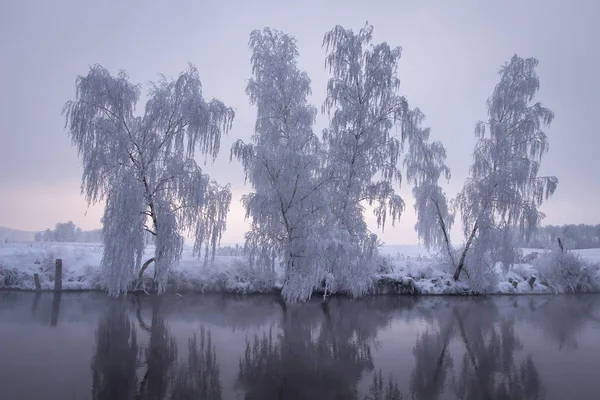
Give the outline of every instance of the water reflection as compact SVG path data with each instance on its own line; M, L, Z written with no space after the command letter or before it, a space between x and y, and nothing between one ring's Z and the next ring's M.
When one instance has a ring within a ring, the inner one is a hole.
M454 308L454 314L461 341L464 347L464 351L457 377L454 377L454 387L458 398L465 399L537 399L544 398L544 389L536 367L531 358L527 354L525 360L516 362L516 352L522 350L523 346L515 332L515 321L514 316L500 316L494 301L484 301L481 310L475 311L471 305Z
M139 345L135 325L130 318L125 301L114 301L109 305L100 321L96 336L96 351L92 361L93 383L92 396L93 400L126 399L160 400L165 399L195 399L218 400L222 398L218 364L214 347L211 340L211 333L202 326L199 331L199 340L195 334L188 342L188 355L186 360L178 361L178 351L176 342L162 313L160 297L151 297L148 302L151 307L151 324L146 323L142 317L142 301L135 297L136 317L139 328L149 334L148 344L144 346Z
M408 399L531 399L560 398L556 390L571 383L567 398L594 398L593 366L600 362L600 347L596 341L600 328L600 296L558 296L459 298L372 297L356 301L335 297L326 302L317 300L301 305L284 305L275 297L187 296L183 299L167 297L130 297L119 300L111 300L99 295L0 293L0 353L7 362L0 366L0 387L12 387L3 378L18 361L24 343L34 348L27 356L33 363L44 364L52 354L63 354L73 360L82 357L90 376L78 398L107 399L284 399L315 399L386 400ZM78 340L78 335L69 332L91 325L95 331L92 351L78 353L62 335ZM17 389L10 389L2 398L24 398ZM60 398L50 393L40 398ZM557 361L561 367L551 367Z
M171 398L185 400L197 399L216 400L222 399L222 388L220 380L220 373L215 350L211 340L211 332L201 328L199 342L195 334L189 341L189 351L187 361L179 365L174 379L174 389Z
M600 322L600 318L598 314L599 309L598 305L599 301L598 296L590 295L584 295L580 296L558 296L552 297L536 305L530 300L531 307L536 309L532 315L533 321L540 329L543 334L556 344L559 349L566 347L573 350L578 348L577 338L578 334L586 323L591 321Z
M273 327L261 335L255 334L252 340L247 340L244 354L240 361L240 370L238 376L238 386L245 390L245 400L264 399L359 399L357 385L363 373L373 371L374 367L371 349L378 329L390 322L391 314L367 312L369 302L351 302L335 299L318 307L311 305L297 305L289 307L282 307L282 316L279 328L274 334ZM401 399L398 387L392 383L384 386L381 371L374 378L369 399Z
M428 327L417 338L413 353L415 361L414 368L411 376L409 389L415 399L437 399L443 392L446 386L447 378L454 364L449 351L449 344L455 333L455 317L453 313L448 316L442 318L438 326Z
M114 303L109 305L100 319L96 335L96 348L91 365L93 381L92 386L92 399L96 400L113 399L117 400L132 399L137 390L137 368L139 360L139 350L136 330L134 326L122 304Z
M57 327L60 310L60 305L62 296L62 292L56 292L53 294L52 307L51 318L50 322L51 326Z

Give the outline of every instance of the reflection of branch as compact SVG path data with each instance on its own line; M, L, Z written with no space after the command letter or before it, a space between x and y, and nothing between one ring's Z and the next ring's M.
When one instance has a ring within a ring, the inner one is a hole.
M468 354L472 364L475 371L478 371L478 369L475 357L469 345L464 327L462 321L462 319L456 308L453 310L457 320L461 335L461 337L463 341Z
M329 309L329 304L327 301L323 301L321 304L322 311L325 318L327 322L331 322L331 315Z
M441 369L445 356L449 340L446 340L443 347L439 357L437 361L436 368L433 377L433 383L437 383Z
M144 322L142 317L141 314L141 304L139 299L136 295L136 316L139 324L141 328L150 333L151 331L151 327L150 327Z
M449 344L454 323L453 324L453 320L450 320L447 327L444 337L445 338L443 347L439 357L437 361L436 367L433 378L433 383L437 383L445 357L447 348Z
M281 296L277 296L275 300L277 303L281 308L284 315L284 317L287 313L287 307L285 302Z

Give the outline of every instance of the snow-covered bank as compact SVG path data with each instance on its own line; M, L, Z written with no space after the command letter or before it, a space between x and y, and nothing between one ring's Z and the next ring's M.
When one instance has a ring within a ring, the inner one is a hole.
M0 288L9 289L35 290L34 274L38 272L43 290L53 290L55 258L63 259L63 290L103 290L105 286L99 268L102 257L102 245L79 243L35 243L0 243ZM193 257L191 248L185 247L182 261L171 269L169 280L168 291L185 292L267 293L280 290L282 283L281 275L274 276L249 270L245 258L238 256L216 256L213 265L203 266L203 260ZM436 261L420 246L384 246L381 251L387 258L386 268L373 277L372 294L461 294L470 292L468 284L464 282L453 282L451 273L438 268ZM506 275L498 268L498 284L487 293L505 294L532 293L552 293L568 291L570 287L558 287L549 283L548 273L540 270L531 254L545 252L540 250L524 249L524 259L530 262L514 265ZM600 277L596 266L600 261L600 248L573 251L589 264L592 278L600 286ZM150 258L154 248L148 247L146 256ZM148 280L154 274L151 266L147 272Z
M60 258L63 262L63 290L103 290L105 286L100 271L103 248L101 244L34 242L30 243L9 243L0 245L0 288L35 290L34 274L38 272L43 290L52 290L54 286L55 259ZM191 247L185 246L181 261L171 269L169 280L170 290L183 291L190 290L204 292L208 291L251 292L266 289L261 286L256 288L251 285L243 257L227 256L217 256L213 265L203 266L204 260L193 256ZM153 257L154 247L148 245L143 256L147 259ZM154 273L153 264L145 272L149 280ZM257 278L261 276L257 273L253 280L258 285ZM273 287L276 282L272 282L270 286Z

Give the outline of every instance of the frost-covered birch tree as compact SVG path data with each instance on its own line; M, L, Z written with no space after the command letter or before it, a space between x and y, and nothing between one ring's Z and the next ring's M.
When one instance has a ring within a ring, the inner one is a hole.
M489 120L477 123L475 131L477 141L470 170L471 174L457 198L457 205L462 216L466 241L453 278L458 279L462 270L466 265L472 280L484 281L486 273L499 261L507 265L512 264L514 258L510 227L519 227L521 235L527 235L537 228L544 214L539 211L539 206L555 192L558 181L554 176L538 176L541 161L548 148L548 139L542 128L549 126L554 116L552 112L537 102L533 102L540 85L539 79L535 71L538 61L533 58L522 59L516 55L500 69L500 80L487 104Z
M404 209L404 200L394 192L394 185L400 183L401 175L398 165L403 140L410 128L405 119L408 109L406 99L399 94L400 80L396 71L402 50L398 47L392 48L386 43L372 44L373 27L368 24L357 32L338 26L324 35L323 45L327 52L325 65L332 75L327 87L327 97L322 109L331 116L330 127L323 132L329 155L327 166L333 172L336 183L331 192L331 209L341 232L345 232L345 237L341 237L339 249L332 252L332 273L336 280L349 281L343 286L352 287L353 294L359 295L367 288L356 284L365 280L364 274L376 255L377 237L368 231L364 216L364 203L374 206L378 224L383 228L388 219L395 223ZM400 139L394 136L395 128L401 128Z
M454 257L454 251L450 239L450 231L454 218L445 193L439 184L440 178L450 179L450 170L446 164L446 152L442 143L438 141L429 141L430 129L420 127L426 117L416 108L411 114L410 120L413 126L413 131L409 141L409 147L404 160L407 181L413 185L413 195L415 199L415 209L417 216L417 222L415 228L419 238L427 249L441 249L447 253L450 262L455 266Z
M82 191L88 203L106 202L103 220L103 234L104 250L102 265L108 291L113 296L129 290L137 273L139 284L143 279L143 272L150 263L155 263L154 285L158 292L164 291L170 266L181 257L184 233L194 237L194 251L199 254L202 246L214 250L225 228L225 222L231 199L230 187L221 187L205 175L194 159L197 151L208 159L214 160L219 150L221 134L230 129L234 115L234 111L215 99L208 101L204 99L198 71L192 66L173 81L163 77L150 86L143 116L136 115L135 110L141 91L140 86L130 82L125 71L113 76L102 66L94 65L86 76L79 76L76 81L76 99L66 103L64 109L66 126L83 162ZM145 231L155 236L156 247L154 256L142 264Z
M253 265L274 270L276 259L283 263L285 274L285 281L282 293L287 300L307 300L322 277L323 253L326 241L324 233L324 217L328 211L323 196L323 189L330 179L322 173L321 164L322 152L320 142L312 129L317 110L307 102L311 82L306 73L299 70L297 66L298 52L295 39L284 33L268 28L251 32L249 44L252 51L251 63L253 76L247 84L246 92L257 111L257 118L251 142L247 144L240 140L233 145L231 155L242 162L246 175L252 186L253 192L243 197L246 214L251 220L251 229L246 235L246 247Z

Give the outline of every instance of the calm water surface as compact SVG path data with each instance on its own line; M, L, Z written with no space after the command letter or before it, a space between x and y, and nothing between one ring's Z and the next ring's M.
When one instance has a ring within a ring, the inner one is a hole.
M368 399L600 399L600 295L464 298L372 297L354 301L340 298L287 307L272 296L239 297L206 295L166 296L162 298L132 297L115 300L93 292L63 295L1 292L0 297L0 398L4 400L63 399Z

